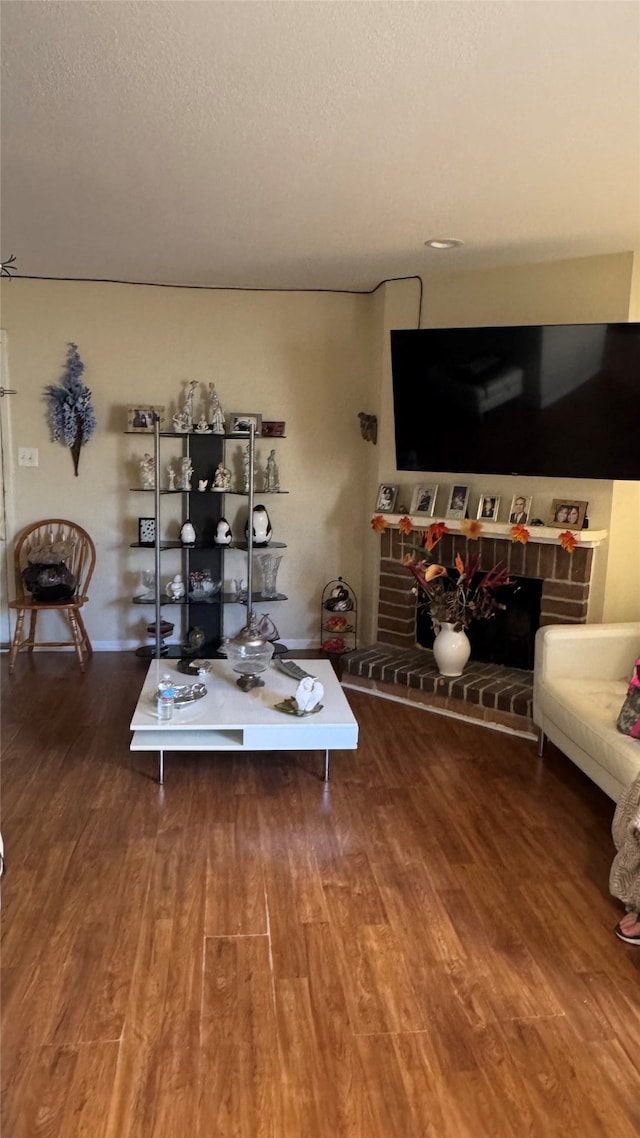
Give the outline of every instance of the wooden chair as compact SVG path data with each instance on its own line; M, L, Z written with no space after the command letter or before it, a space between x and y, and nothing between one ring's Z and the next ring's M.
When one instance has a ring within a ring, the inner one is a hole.
M13 674L18 653L24 650L32 652L34 647L51 647L74 646L81 671L85 671L85 658L92 653L92 646L86 631L80 610L88 600L88 591L96 560L95 546L89 534L80 526L66 519L53 518L37 522L29 526L18 536L14 549L16 599L9 602L9 608L17 611L16 624L9 659L9 674ZM23 585L22 572L28 565L30 551L61 540L72 543L72 552L64 561L76 578L77 586L72 599L46 602L35 600ZM58 611L69 624L71 639L52 641L36 641L37 614L42 611ZM22 636L26 614L30 616L28 636Z

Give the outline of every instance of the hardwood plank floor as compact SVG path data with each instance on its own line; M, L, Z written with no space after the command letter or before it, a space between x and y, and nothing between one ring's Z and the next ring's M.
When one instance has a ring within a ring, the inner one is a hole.
M636 1138L640 1132L640 947L622 945L611 931L622 909L608 894L613 804L552 746L539 761L534 743L353 691L346 693L361 727L359 750L332 755L330 784L323 784L321 753L186 754L168 757L165 786L157 785L155 755L130 752L128 725L147 667L132 654L95 654L83 676L69 653L22 655L12 678L2 657L2 825L8 868L3 884L2 1015L3 1129L6 1138L519 1138Z

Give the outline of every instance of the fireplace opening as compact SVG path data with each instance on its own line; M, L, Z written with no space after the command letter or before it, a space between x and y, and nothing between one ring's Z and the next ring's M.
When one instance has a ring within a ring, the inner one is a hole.
M491 619L473 621L467 630L471 646L472 659L519 669L533 670L535 634L539 626L543 581L539 579L526 577L513 577L514 586L495 591L497 598L506 606L504 610L499 610ZM418 603L416 615L416 640L421 647L432 648L435 636L428 609ZM479 573L474 580L475 585L485 573Z

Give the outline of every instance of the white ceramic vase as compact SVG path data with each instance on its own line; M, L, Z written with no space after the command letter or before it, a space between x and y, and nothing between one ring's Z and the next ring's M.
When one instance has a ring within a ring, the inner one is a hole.
M439 624L433 647L434 656L441 675L449 677L456 677L462 675L469 658L471 650L470 642L464 629L456 631L454 624L444 622Z

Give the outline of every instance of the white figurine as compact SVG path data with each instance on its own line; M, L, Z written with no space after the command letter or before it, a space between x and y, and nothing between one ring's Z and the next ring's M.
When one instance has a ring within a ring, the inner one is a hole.
M322 683L318 680L310 676L302 679L297 687L295 695L295 701L300 712L310 712L319 704L323 697L324 691Z
M179 411L174 414L172 418L173 420L175 431L179 433L185 433L189 431L189 421L187 411Z
M184 457L180 459L179 481L179 490L190 491L191 489L191 477L194 469L189 457Z
M264 489L267 491L280 491L279 473L275 456L275 449L272 449L269 455L264 473Z
M208 386L209 388L209 424L213 432L217 434L224 434L224 416L217 393L216 392L214 383L210 382Z
M166 587L166 593L171 599L178 600L184 597L186 590L181 574L176 574L171 581L169 581Z
M155 488L155 460L150 454L146 453L140 461L140 465L142 480L142 489L149 490Z
M195 428L196 433L209 433L209 426L204 413L201 415Z
M176 473L174 467L170 464L167 469L168 484L168 488L171 492L175 490L175 485Z
M192 430L194 423L194 405L195 391L198 385L196 380L189 381L189 383L183 411L187 422L187 430Z
M220 462L217 467L214 478L214 484L211 490L218 491L228 491L230 484L231 475L229 470Z
M242 454L244 485L244 492L249 494L250 484L250 446L248 443L246 449Z
M206 491L207 487L207 479L201 479L199 480L198 481L198 490L201 492Z

